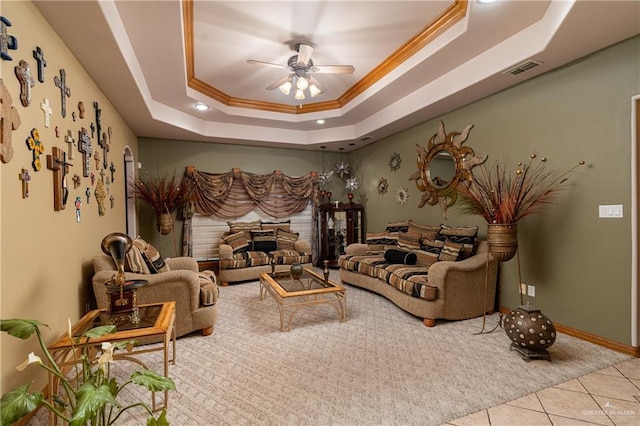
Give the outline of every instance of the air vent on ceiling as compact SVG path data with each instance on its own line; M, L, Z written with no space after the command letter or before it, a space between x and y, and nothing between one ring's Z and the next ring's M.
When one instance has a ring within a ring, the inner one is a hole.
M359 139L361 141L366 141L371 139L371 137L369 136L364 136Z
M532 60L530 60L523 63L504 72L502 74L517 75L524 72L543 64L543 62Z

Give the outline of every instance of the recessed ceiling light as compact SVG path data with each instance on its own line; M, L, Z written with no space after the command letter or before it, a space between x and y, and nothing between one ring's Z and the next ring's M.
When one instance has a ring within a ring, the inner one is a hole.
M483 4L488 4L498 1L496 0L477 0L478 3Z
M319 124L324 124L325 122L325 120L323 119L320 119L316 120L316 123Z
M209 109L209 106L203 103L199 102L194 105L194 106L197 110L201 111L205 111Z

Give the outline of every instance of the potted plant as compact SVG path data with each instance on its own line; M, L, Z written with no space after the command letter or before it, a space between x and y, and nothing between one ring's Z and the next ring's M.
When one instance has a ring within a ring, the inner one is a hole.
M585 162L581 161L574 167L564 172L550 171L546 169L546 157L539 158L533 153L528 164L518 163L516 170L511 170L502 162L497 162L490 168L483 164L471 172L471 180L462 182L458 187L460 210L464 213L479 215L488 222L487 237L490 252L500 261L510 260L517 252L517 224L523 218L539 212L547 205L554 202L555 196L568 179L567 175Z
M183 205L188 199L188 192L185 188L180 186L174 175L170 177L166 176L157 178L143 177L138 177L133 183L133 191L136 197L148 204L155 212L157 220L157 230L163 235L169 234L173 229L173 221L172 212Z
M30 365L38 365L60 381L60 394L56 388L51 402L40 392L30 393L29 389L33 382L19 387L2 395L0 403L0 419L2 425L10 425L38 408L42 405L70 425L83 425L87 424L104 426L114 424L122 413L134 407L143 407L150 416L145 424L155 426L168 425L165 409L156 419L148 405L140 401L124 406L118 402L118 396L125 387L131 384L143 386L152 391L176 390L175 385L171 379L146 369L134 372L126 383L120 384L111 376L110 365L114 361L113 356L114 350L122 349L133 342L121 342L114 344L107 342L102 343L102 354L96 359L93 347L88 344L90 338L96 338L115 332L115 325L99 326L89 330L78 338L72 337L70 320L68 335L72 342L85 341L82 345L71 350L76 373L70 376L58 364L43 342L40 327L49 327L36 320L10 319L0 321L0 330L20 339L27 339L35 333L45 360L31 352L26 361L17 367L18 371L22 371Z

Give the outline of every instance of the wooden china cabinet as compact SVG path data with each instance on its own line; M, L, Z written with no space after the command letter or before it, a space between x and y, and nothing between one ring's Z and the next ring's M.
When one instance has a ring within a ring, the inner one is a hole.
M340 255L345 253L346 246L353 243L365 243L364 208L362 205L354 203L330 202L319 206L318 218L319 222L319 236L320 240L319 245L320 251L317 265L322 267L324 259L329 261L329 267L334 268L338 268L338 259Z

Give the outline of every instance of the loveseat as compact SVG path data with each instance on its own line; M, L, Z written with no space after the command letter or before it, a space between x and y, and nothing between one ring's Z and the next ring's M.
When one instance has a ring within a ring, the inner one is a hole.
M493 311L495 300L498 262L488 251L488 242L477 239L477 227L462 227L454 228L443 225L435 227L420 225L412 221L387 224L385 232L375 234L367 233L367 243L358 243L347 246L346 253L339 258L341 282L368 289L385 297L402 309L423 319L425 326L433 327L437 319L458 320L473 318Z
M272 271L272 266L277 272L289 270L292 263L299 263L306 267L311 267L312 257L311 244L307 241L299 239L299 234L291 230L290 221L272 222L258 220L249 222L238 222L228 221L229 231L219 240L219 284L225 286L232 283L255 280L259 279L261 273Z
M137 304L159 303L169 301L176 301L175 329L177 338L198 330L204 335L209 335L213 332L218 313L217 303L219 294L215 274L210 271L199 272L197 261L190 257L178 257L165 260L158 257L152 261L151 256L146 255L137 248L144 246L149 247L157 253L150 245L138 238L134 242L133 249L127 254L125 280L145 280L149 283L137 289ZM101 254L93 258L94 274L92 278L92 285L98 308L105 309L108 305L105 283L111 280L117 272L116 264L110 255Z

